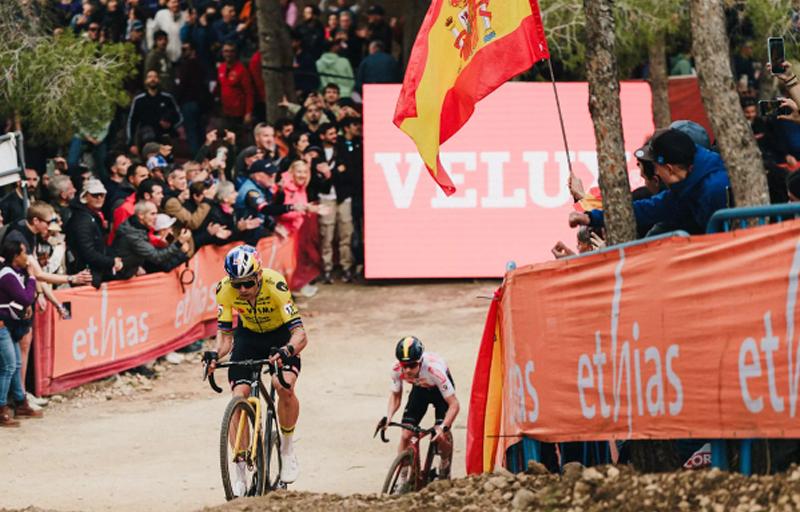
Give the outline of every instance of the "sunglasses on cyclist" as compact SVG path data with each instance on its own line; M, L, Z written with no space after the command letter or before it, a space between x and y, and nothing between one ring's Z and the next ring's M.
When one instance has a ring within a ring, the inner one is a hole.
M230 283L233 288L237 289L241 289L243 288L248 289L253 287L257 284L255 280L250 280L248 281L236 282L232 282Z
M402 362L400 363L401 367L406 368L412 369L418 367L420 363L418 362Z

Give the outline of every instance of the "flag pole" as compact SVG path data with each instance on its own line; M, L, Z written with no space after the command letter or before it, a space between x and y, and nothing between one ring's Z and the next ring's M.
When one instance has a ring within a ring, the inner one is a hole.
M568 143L562 111L556 85L552 64L550 58L546 58L547 61L554 93L561 129L566 155L570 177L574 176Z

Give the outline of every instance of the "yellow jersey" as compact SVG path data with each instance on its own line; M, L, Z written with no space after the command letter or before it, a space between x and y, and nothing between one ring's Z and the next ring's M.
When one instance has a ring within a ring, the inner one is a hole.
M266 268L261 270L261 282L259 291L254 305L239 296L238 290L231 286L229 276L217 283L216 298L218 309L217 319L219 329L228 332L233 331L233 310L237 310L239 325L249 330L259 333L271 332L285 325L291 330L302 326L302 321L298 311L292 300L291 294L285 279L279 272Z

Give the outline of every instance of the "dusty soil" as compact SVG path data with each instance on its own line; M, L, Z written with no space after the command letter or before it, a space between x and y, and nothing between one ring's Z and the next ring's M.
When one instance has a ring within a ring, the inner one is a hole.
M746 478L740 475L723 473L717 470L640 475L625 467L581 468L578 464L566 470L563 477L543 473L545 467L532 468L536 474L513 475L504 472L435 483L420 492L396 497L381 497L375 494L342 496L290 492L236 501L209 510L215 512L242 512L292 510L361 511L410 510L459 510L472 512L514 510L605 511L636 511L645 510L722 512L729 510L755 512L771 510L792 511L800 509L800 468L781 475Z
M218 466L219 422L229 396L214 394L201 379L197 354L189 362L165 368L153 382L133 377L112 378L74 390L46 408L43 420L27 420L20 429L0 430L0 465L5 469L0 480L0 508L38 507L45 510L130 511L153 510L186 511L224 504ZM477 297L490 295L498 283L490 281L473 281L356 286L352 285L322 286L319 295L300 303L311 342L303 356L303 368L298 389L302 405L296 440L302 475L290 490L340 494L369 493L380 490L384 475L394 455L394 444L386 445L372 439L373 426L384 413L395 341L406 334L415 334L449 362L463 409L455 425L454 477L464 475L464 435L471 375L489 301ZM281 500L295 500L296 493L285 493Z

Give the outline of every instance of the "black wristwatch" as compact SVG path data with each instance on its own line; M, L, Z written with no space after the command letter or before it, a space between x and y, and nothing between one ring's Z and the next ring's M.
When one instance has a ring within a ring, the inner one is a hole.
M450 431L450 427L445 425L441 425L443 433L446 433Z

